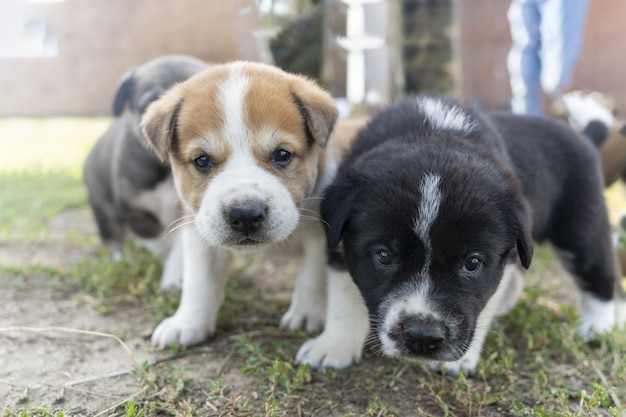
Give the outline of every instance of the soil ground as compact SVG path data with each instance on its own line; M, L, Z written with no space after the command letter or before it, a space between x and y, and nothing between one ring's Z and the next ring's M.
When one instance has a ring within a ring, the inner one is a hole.
M62 213L53 218L41 239L28 240L12 239L0 244L0 260L8 271L12 265L21 270L31 264L34 268L32 272L0 275L0 410L18 411L43 406L49 411L62 410L67 416L126 415L117 405L145 390L134 369L145 361L153 364L163 361L169 365L168 378L175 378L177 373L185 387L185 401L202 411L193 415L238 415L237 399L248 401L247 409L262 410L267 399L267 377L241 371L250 357L237 342L242 336L263 344L281 341L279 356L288 360L307 337L302 333L281 332L277 328L280 312L270 310L244 311L243 316L231 316L221 321L215 338L184 353L157 350L150 346L149 336L156 323L151 308L121 302L113 309L102 315L100 300L72 282L50 277L41 265L67 270L76 261L93 253L94 247L84 247L84 236L96 243L96 231L89 211L85 208ZM289 414L251 413L245 415L301 415L324 416L366 415L443 415L447 403L454 405L454 395L444 391L452 384L458 389L459 385L443 376L434 376L423 368L379 358L367 353L363 365L334 378L315 372L307 373L306 390L291 393ZM287 308L295 265L291 263L275 265L261 262L248 268L239 277L234 299L240 291L255 291L261 299L270 300L283 311ZM459 399L457 415L515 415L502 407L502 400L470 412ZM209 395L217 380L229 385L228 395ZM550 264L546 275L559 279L564 274L560 267ZM498 387L479 381L470 390L498 391ZM572 365L565 364L558 372L574 375ZM147 403L151 397L168 395L163 391L141 396ZM81 235L80 244L67 237L73 234ZM156 411L153 415L170 415L169 410ZM270 364L271 360L256 352L256 356ZM581 382L572 377L574 387L579 387ZM75 330L94 332L99 334L79 333ZM120 337L124 344L109 335ZM190 415L181 410L177 415Z

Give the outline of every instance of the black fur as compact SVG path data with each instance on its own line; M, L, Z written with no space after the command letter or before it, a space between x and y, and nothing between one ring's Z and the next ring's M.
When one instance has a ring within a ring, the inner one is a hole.
M598 156L591 142L560 122L543 118L515 116L507 113L481 113L463 109L473 126L471 130L436 128L423 114L414 97L392 105L377 114L358 135L344 158L334 182L327 190L321 208L330 249L343 242L346 265L365 300L375 328L380 325L390 300L424 280L430 280L428 300L446 323L433 331L447 341L400 352L401 356L418 357L447 361L459 360L472 339L478 316L496 290L511 254L517 253L522 266L529 267L532 256L533 240L549 240L559 249L575 255L571 264L566 265L577 278L580 286L605 301L613 297L614 266ZM426 175L438 175L441 200L438 213L429 231L430 243L422 240L413 229L422 198L420 184ZM468 274L464 266L475 257L483 263L476 274ZM456 102L438 99L450 106L462 107ZM431 264L427 271L421 271L428 259ZM423 328L434 329L428 323Z

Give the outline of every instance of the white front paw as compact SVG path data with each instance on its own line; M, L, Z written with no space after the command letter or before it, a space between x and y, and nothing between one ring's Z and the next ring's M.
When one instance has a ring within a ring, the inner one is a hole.
M189 318L182 315L175 315L163 320L157 327L153 333L152 338L152 344L161 348L166 348L172 343L178 343L184 346L189 346L197 344L205 340L215 332L215 324L205 322L196 318Z
M588 293L583 293L581 300L581 314L580 323L577 330L579 335L584 338L591 338L595 335L599 334L608 333L612 331L616 324L616 306L614 300L602 300L597 298L593 295Z
M349 335L333 334L324 331L321 335L304 343L299 350L296 357L296 364L305 363L310 365L314 369L343 369L360 362L365 338L355 337Z
M172 293L181 289L181 279L180 275L165 273L161 276L160 287L163 292Z
M449 375L457 377L462 370L466 376L474 374L476 368L480 358L480 355L469 350L462 358L456 361L448 362L432 362L429 366L430 371L441 371Z
M615 326L615 319L611 317L607 317L603 320L599 321L588 321L582 320L581 324L577 327L577 332L579 336L585 339L592 339L596 336L611 332Z
M322 303L311 304L308 308L302 308L294 300L287 311L282 317L280 324L280 329L287 329L291 330L304 329L309 333L317 333L323 329L325 320L326 310L325 305Z

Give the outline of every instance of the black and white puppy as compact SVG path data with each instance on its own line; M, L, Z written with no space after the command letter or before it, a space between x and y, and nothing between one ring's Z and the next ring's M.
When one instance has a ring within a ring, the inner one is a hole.
M180 255L170 251L171 242L163 239L164 228L180 216L180 203L173 182L169 165L162 163L147 146L140 130L140 119L147 107L173 85L208 67L208 63L183 55L167 55L150 61L140 66L128 70L121 78L116 89L113 105L114 120L109 128L99 139L90 152L84 164L84 178L88 189L89 199L103 243L110 248L114 260L122 257L125 239L129 228L133 235L142 239L157 254L168 254L162 279L162 286L166 288L178 285L182 272Z
M576 280L580 294L581 336L610 331L615 325L614 284L617 276L603 194L603 184L597 149L587 140L560 121L501 113L478 113L450 100L422 95L401 101L380 112L358 133L321 205L330 249L342 244L345 264L368 308L374 338L384 355L428 360L454 374L461 370L470 373L475 369L492 319L512 306L519 291L517 258L526 269L531 263L534 240L551 242ZM358 309L346 306L346 313L358 314Z

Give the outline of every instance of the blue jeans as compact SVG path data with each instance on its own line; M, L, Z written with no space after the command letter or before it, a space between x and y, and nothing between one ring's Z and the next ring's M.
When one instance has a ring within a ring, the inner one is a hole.
M541 90L553 97L558 97L563 89L570 81L581 49L588 4L588 0L513 0L507 12L512 38L512 46L507 58L507 65L509 73L512 93L511 108L514 113L539 115L543 113Z

